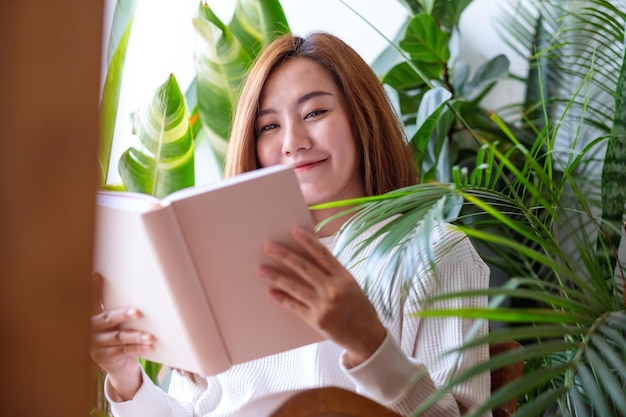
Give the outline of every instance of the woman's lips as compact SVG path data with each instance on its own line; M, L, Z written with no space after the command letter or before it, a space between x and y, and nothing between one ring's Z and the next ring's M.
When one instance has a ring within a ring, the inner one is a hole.
M326 161L326 159L321 159L323 160L307 161L303 161L295 164L294 169L297 171L304 171L312 169L318 166L322 163Z

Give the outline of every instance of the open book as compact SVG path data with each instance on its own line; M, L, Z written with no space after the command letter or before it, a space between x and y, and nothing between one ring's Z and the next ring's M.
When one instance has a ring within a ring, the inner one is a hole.
M156 338L155 350L145 355L146 359L206 376L221 372L236 364L319 341L322 337L304 322L269 299L267 285L255 274L259 264L275 264L263 254L263 245L269 241L276 241L295 248L290 232L292 226L297 225L313 230L312 219L301 194L295 173L291 167L276 166L261 169L233 177L212 185L180 190L161 200L138 193L100 191L97 195L94 270L103 276L103 302L105 308L134 307L143 312L143 317L128 326L154 334Z

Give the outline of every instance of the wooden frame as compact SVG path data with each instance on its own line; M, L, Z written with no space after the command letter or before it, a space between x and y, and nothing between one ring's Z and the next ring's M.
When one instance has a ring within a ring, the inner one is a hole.
M0 357L3 379L0 400L3 416L85 417L89 415L95 395L94 369L89 355L94 194L98 182L97 150L99 131L99 96L103 16L103 1L22 1L0 1L0 54L3 63L0 67L0 141L0 310Z

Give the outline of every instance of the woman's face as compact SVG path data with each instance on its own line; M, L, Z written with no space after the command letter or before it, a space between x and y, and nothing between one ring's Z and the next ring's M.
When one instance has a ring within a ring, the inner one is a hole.
M337 200L365 196L363 181L360 170L360 159L343 95L326 69L312 60L302 58L288 59L277 68L266 81L260 96L259 111L256 121L257 152L260 163L264 167L279 164L293 164L306 202L310 205Z

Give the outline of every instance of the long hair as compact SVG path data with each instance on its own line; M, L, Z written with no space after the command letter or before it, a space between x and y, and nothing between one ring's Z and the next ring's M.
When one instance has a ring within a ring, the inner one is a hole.
M305 37L283 35L270 44L259 56L251 69L243 86L235 114L225 166L225 176L231 176L261 167L256 152L256 138L255 125L261 92L265 82L275 69L288 59L305 58L316 62L328 70L345 98L348 113L353 125L353 135L360 153L362 174L366 195L376 195L416 183L417 168L411 150L407 144L403 128L377 76L357 52L334 35L321 32L314 32Z

